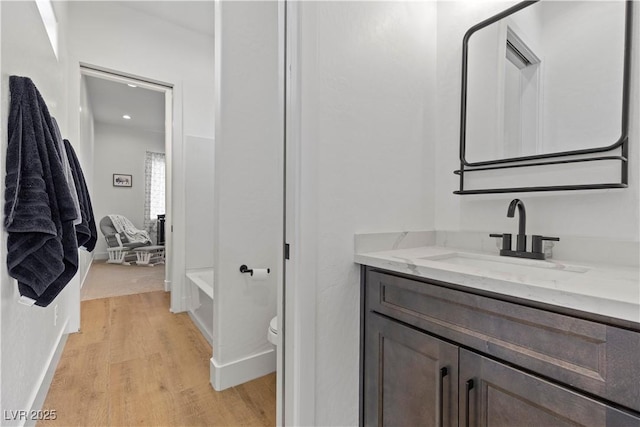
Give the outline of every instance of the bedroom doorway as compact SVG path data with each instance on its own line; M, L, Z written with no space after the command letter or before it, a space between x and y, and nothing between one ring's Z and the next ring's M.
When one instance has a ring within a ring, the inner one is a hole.
M172 122L172 85L102 69L98 67L82 64L80 68L81 87L80 130L81 137L91 142L86 153L81 154L91 166L92 175L88 184L92 191L95 219L98 230L98 239L92 263L81 288L81 300L103 298L162 290L171 292L174 258L172 235Z

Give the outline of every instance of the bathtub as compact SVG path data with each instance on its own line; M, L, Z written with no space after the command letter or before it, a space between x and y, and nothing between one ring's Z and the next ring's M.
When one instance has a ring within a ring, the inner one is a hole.
M191 282L191 283L199 288L207 295L213 300L213 290L214 272L212 268L210 269L201 269L187 270L186 276Z
M213 323L213 301L214 295L213 290L214 272L212 268L210 269L200 269L186 270L187 284L192 285L192 292L191 307L188 313L195 324L208 342L212 345Z

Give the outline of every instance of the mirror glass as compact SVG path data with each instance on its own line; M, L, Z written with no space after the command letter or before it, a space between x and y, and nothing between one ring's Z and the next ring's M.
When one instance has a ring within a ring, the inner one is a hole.
M617 142L621 136L624 52L625 38L625 1L540 1L524 8L472 33L468 40L467 85L466 126L464 157L469 164L481 162L593 148L607 147Z

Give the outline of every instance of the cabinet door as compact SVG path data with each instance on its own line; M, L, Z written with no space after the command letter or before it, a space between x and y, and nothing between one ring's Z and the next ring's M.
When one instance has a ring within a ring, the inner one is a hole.
M461 349L459 378L460 400L459 408L460 426L522 427L529 426L533 427L578 426L640 426L640 418L624 412L557 385L466 350Z
M365 326L364 381L364 426L457 426L458 401L457 372L458 347L373 313L367 313Z

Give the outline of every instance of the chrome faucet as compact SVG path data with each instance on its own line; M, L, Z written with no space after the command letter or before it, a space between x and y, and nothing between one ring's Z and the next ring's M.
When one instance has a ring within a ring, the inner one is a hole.
M526 227L526 212L524 204L520 199L513 199L508 208L507 217L514 218L516 207L518 211L519 220L518 225L518 233L516 237L516 250L511 250L512 240L512 236L510 233L496 234L490 234L491 237L495 237L502 238L502 248L500 251L500 256L506 256L545 260L545 254L543 248L543 241L559 241L560 239L556 237L546 237L539 235L533 235L531 252L527 252L526 248L527 244Z

